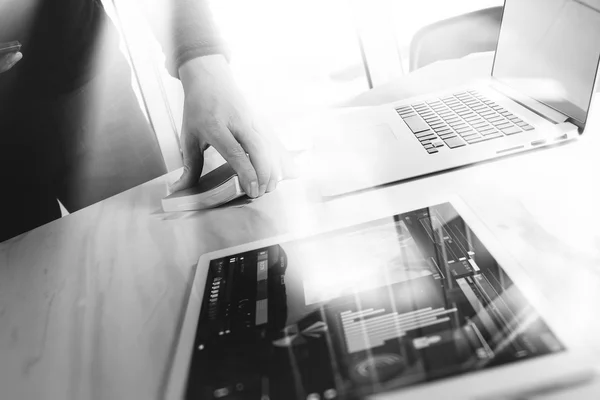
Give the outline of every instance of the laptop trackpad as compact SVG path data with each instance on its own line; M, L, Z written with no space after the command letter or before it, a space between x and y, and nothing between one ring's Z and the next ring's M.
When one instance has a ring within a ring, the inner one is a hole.
M379 124L365 124L361 126L351 126L345 125L336 130L330 138L331 142L327 138L323 138L327 145L332 145L337 149L358 149L362 150L373 149L386 148L392 140L395 140L395 136L391 128L384 122Z
M356 128L348 132L349 139L355 139L360 142L362 138L363 141L384 142L389 141L395 138L394 134L390 128L387 124L379 124L377 125L366 125L362 127Z

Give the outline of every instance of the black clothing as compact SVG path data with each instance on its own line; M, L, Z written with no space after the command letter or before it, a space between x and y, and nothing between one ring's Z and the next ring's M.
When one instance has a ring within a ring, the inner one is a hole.
M0 74L0 183L3 187L0 191L0 241L61 217L57 197L71 212L102 199L87 195L87 189L102 187L102 192L109 196L158 176L166 172L156 138L141 110L131 87L129 66L119 52L117 31L107 16L100 0L0 0L0 43L18 40L22 43L23 59L7 72ZM158 0L169 7L172 30L166 20L154 20L152 25L167 57L167 68L176 77L179 65L193 57L226 52L204 0ZM111 177L120 183L111 185ZM105 165L112 165L114 169L108 170Z

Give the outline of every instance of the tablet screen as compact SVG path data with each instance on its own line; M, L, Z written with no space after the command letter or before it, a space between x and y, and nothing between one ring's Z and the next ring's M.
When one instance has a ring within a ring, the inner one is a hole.
M544 355L565 350L563 345L452 206L444 203L337 231L229 256L211 261L188 375L186 398L245 399L355 399Z

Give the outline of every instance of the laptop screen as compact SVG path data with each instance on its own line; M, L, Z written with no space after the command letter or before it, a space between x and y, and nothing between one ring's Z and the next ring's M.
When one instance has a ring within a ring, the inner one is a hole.
M503 18L492 76L501 82L538 101L582 123L586 122L600 56L600 0L506 0Z

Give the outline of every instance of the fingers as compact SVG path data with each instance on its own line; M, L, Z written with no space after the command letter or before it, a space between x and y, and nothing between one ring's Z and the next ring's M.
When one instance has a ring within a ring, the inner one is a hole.
M19 52L14 52L16 53L10 53L3 56L0 56L0 74L9 70L21 59L23 55Z
M248 154L258 180L259 190L259 197L266 193L272 173L272 160L269 148L261 135L248 124L230 127L237 138L242 147Z
M189 188L197 184L202 172L204 159L202 146L201 146L197 137L184 131L181 136L181 142L183 157L184 171L180 179L170 186L171 193Z
M241 185L248 196L254 198L259 196L259 188L257 175L249 157L246 155L246 151L238 141L234 137L232 133L222 124L215 122L212 126L208 128L208 134L211 138L210 143L223 157L237 173L240 180Z

